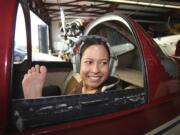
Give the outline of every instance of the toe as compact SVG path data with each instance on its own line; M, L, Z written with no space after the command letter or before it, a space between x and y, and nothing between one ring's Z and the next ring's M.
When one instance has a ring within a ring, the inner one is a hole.
M47 70L48 69L44 66L41 66L40 68L40 72L44 74L46 74Z
M32 72L32 70L30 68L27 73L27 74L31 74Z
M35 65L35 72L39 72L38 73L40 72L40 66L39 65Z

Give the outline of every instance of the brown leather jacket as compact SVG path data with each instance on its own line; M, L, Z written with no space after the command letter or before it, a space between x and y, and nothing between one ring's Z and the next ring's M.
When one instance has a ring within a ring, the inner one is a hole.
M114 90L118 88L121 88L120 83L119 85L120 80L114 77L109 77L107 81L104 83L103 84L97 91L96 93L101 92L103 92L109 90ZM73 90L66 92L65 90L64 94L66 95L77 94L82 94L83 81L82 83L82 80L79 84L74 87L74 89L71 89Z

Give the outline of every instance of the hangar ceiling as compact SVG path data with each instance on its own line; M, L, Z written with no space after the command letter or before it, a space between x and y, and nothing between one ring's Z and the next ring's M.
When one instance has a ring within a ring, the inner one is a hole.
M27 0L32 11L36 13L39 17L47 23L49 24L53 21L57 21L61 22L60 13L60 8L63 8L65 16L66 21L74 19L81 19L79 18L88 19L94 19L103 15L110 12L116 12L124 14L134 19L146 30L148 30L150 25L153 25L153 29L156 29L157 33L161 33L163 36L164 30L168 25L168 27L172 24L179 24L178 26L180 25L180 1L178 0ZM178 32L179 30L180 32L179 27L178 27Z
M174 18L178 20L180 20L180 1L178 0L28 0L31 9L37 14L39 14L44 21L48 22L58 20L60 19L60 8L61 6L64 10L65 16L68 21L68 19L83 18L91 18L93 19L102 15L106 13L113 12L119 12L123 14L125 14L132 17L133 18L137 21L147 23L162 23L166 22L168 18Z

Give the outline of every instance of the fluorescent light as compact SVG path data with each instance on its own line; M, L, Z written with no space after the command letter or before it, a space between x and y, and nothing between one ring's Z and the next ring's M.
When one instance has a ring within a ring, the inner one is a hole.
M123 0L100 0L102 1L111 2L115 2L128 4L141 5L149 6L154 7L163 7L161 8L165 7L163 8L169 8L180 9L180 5L175 6L177 5L162 4L157 3L143 2L137 1Z

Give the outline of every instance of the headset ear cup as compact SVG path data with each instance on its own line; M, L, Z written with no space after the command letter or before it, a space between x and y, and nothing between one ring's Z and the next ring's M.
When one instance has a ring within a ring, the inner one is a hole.
M116 68L118 64L118 59L116 58L111 58L110 61L109 66L109 70L110 76L113 76L116 70Z
M73 55L72 54L71 61L71 62L73 66L73 71L76 72L76 61L75 63L76 59L75 57L77 56Z
M73 58L72 56L73 69L74 72L79 73L80 71L80 54L78 53L76 54L74 54Z
M80 54L78 54L80 53L76 54L76 68L77 70L76 69L77 73L80 73Z
M112 70L113 60L114 59L110 58L109 67L109 75L112 75Z

